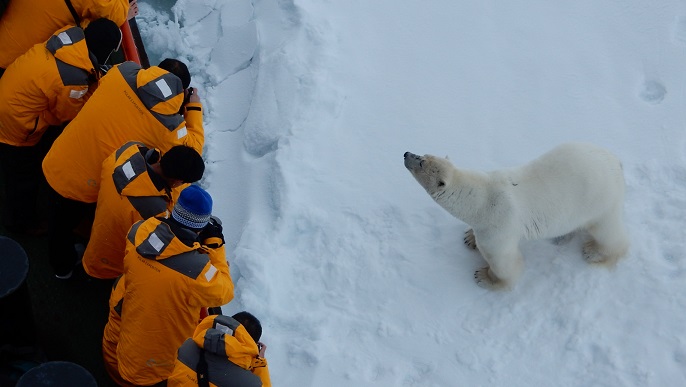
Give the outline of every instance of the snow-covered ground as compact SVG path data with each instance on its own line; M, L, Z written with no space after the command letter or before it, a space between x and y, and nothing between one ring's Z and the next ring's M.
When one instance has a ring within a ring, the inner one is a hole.
M215 197L215 212L224 221L236 294L225 313L248 309L263 321L273 386L686 386L686 4L682 1L547 1L361 0L339 1L304 0L150 0L142 4L138 21L153 61L169 56L187 61L207 108L205 115L207 173L202 183ZM615 152L624 163L627 184L626 223L633 242L628 256L612 271L588 265L580 255L581 237L559 246L543 240L522 242L527 267L515 290L493 293L477 286L471 277L484 263L479 255L461 244L465 225L435 204L403 166L403 153L446 155L458 166L481 171L521 165L560 143L572 140L596 143Z

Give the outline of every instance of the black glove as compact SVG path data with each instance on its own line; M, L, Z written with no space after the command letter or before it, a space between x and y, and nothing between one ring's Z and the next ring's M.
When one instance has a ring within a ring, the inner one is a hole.
M223 230L220 219L214 216L212 216L207 224L199 234L199 238L202 244L208 247L213 248L217 248L222 246L225 242L223 234Z

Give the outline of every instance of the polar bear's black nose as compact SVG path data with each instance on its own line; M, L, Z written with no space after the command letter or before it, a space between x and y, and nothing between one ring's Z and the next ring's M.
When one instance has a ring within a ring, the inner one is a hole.
M408 152L405 152L404 154L404 158L406 158L412 153Z

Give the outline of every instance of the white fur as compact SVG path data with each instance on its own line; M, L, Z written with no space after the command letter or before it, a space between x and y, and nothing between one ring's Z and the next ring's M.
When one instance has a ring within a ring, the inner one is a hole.
M584 255L588 262L612 265L627 252L629 242L623 224L624 178L621 164L617 157L608 151L590 144L568 143L559 146L524 166L485 173L468 171L456 168L446 159L428 155L422 157L406 152L405 166L438 204L471 227L465 237L465 244L480 251L489 266L476 272L475 277L480 286L493 289L511 287L520 275L523 267L523 258L519 248L520 239L556 238L580 230L587 230L591 237L584 247Z

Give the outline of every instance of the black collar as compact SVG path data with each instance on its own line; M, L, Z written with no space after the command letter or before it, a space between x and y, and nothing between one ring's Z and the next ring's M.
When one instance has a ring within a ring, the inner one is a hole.
M194 242L199 242L198 238L198 234L194 231L184 226L171 217L167 218L157 218L169 226L171 230L179 240L180 240L186 245L193 248Z

